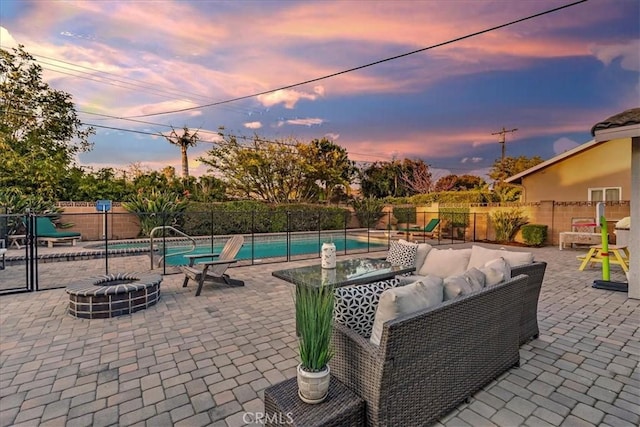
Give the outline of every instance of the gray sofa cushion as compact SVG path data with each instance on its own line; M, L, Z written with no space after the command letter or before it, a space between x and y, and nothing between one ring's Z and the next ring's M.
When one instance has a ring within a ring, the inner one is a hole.
M413 312L440 304L443 300L443 293L442 280L434 276L430 276L417 281L411 284L390 289L384 291L380 298L370 339L370 342L379 346L384 323L388 321Z

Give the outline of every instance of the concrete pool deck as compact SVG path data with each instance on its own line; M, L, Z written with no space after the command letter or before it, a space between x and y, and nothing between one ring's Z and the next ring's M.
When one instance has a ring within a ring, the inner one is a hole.
M161 300L154 306L133 314L102 320L75 319L67 314L68 297L64 289L0 296L0 425L81 426L227 426L258 425L252 422L263 410L263 389L294 375L298 361L293 310L293 286L270 275L274 270L318 263L318 259L233 268L228 271L232 277L246 281L245 288L206 285L200 297L194 297L195 287L181 288L182 275L164 275ZM578 256L587 250L560 250L556 247L531 249L536 259L548 262L538 313L541 337L521 347L521 366L508 371L442 419L441 426L530 426L563 425L567 426L636 425L640 424L640 300L628 299L625 293L595 289L590 285L602 275L599 267L578 271ZM41 264L39 273L65 279L104 273L103 259ZM122 257L118 269L129 271L148 271L148 256ZM623 280L622 270L614 265L611 280ZM385 256L383 252L353 255L348 257Z

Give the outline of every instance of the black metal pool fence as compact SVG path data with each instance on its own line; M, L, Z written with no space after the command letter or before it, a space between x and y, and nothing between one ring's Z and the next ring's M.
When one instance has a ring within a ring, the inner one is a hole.
M487 215L453 212L420 212L406 219L407 223L396 223L391 212L374 216L360 215L344 210L322 211L238 211L216 212L146 213L135 214L114 212L64 213L50 217L66 231L78 231L82 236L80 242L66 241L52 242L52 249L38 242L37 217L45 215L3 213L0 207L0 240L9 250L6 255L6 269L0 271L0 293L58 288L66 286L64 278L72 270L73 274L96 275L116 273L126 265L126 257L141 256L148 261L138 261L136 272L153 268L159 273L170 274L180 271L165 262L166 249L177 242L191 237L200 239L207 238L212 242L223 242L231 235L242 234L248 243L274 238L284 241L286 249L276 256L266 258L252 254L250 258L242 260L238 265L246 265L316 258L320 257L320 243L331 241L343 248L338 254L366 253L387 248L391 240L403 238L418 242L427 242L435 245L466 242L487 239L477 234L477 230L486 230ZM301 238L318 240L318 252L297 255L291 251L292 243ZM433 218L441 219L434 233L421 233L419 229ZM349 249L346 243L348 239L363 242L358 248ZM152 265L152 259L164 261L159 265ZM153 237L155 250L151 250L150 237ZM137 247L122 248L135 242ZM60 261L70 263L61 268Z

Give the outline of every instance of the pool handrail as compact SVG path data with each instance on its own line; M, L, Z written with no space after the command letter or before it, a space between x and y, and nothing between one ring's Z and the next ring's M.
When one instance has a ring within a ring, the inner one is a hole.
M197 245L196 240L192 237L172 226L157 226L151 230L149 234L150 238L150 249L151 269L154 270L154 233L158 230L171 230L187 239L191 242L191 246L188 250L172 253L171 256L181 255L186 254L192 252L196 249ZM158 266L159 268L165 257L166 256L162 255L158 261Z

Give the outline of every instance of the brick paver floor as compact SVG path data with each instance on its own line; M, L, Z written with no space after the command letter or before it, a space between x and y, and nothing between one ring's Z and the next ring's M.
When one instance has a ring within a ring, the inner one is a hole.
M0 296L0 425L81 426L238 426L250 424L264 408L262 399L265 388L295 375L297 356L293 310L293 286L271 276L273 270L319 262L315 259L293 263L245 266L229 269L232 276L247 282L244 288L207 285L200 297L194 297L195 287L181 288L181 275L164 276L161 302L147 310L108 320L74 319L67 314L68 299L64 289ZM440 425L451 426L593 426L637 426L640 422L640 300L627 299L626 293L592 289L593 280L601 277L599 266L579 272L576 255L586 251L547 248L532 249L537 259L549 262L539 305L540 337L521 347L521 366L508 371L442 419ZM44 273L51 282L62 283L69 278L100 274L100 260L52 263ZM137 271L148 269L146 257L129 257L116 267ZM612 280L624 279L618 267L612 267Z

